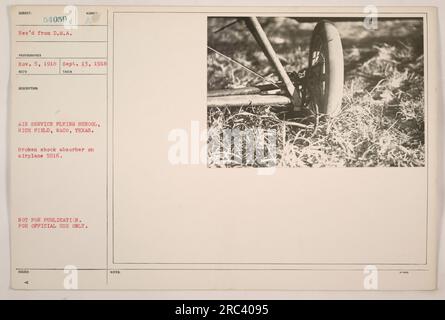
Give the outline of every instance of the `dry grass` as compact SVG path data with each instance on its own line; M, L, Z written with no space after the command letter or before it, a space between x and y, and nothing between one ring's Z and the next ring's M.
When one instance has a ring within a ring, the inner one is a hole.
M274 106L208 109L209 135L218 136L226 129L255 130L259 128L276 130L277 165L284 167L318 167L423 166L425 161L424 128L424 94L422 34L421 21L381 22L377 31L368 31L359 23L336 23L343 40L345 63L345 80L342 110L337 116L322 118L314 133L314 124ZM307 66L308 47L313 24L299 24L289 19L269 19L264 21L265 29L277 51L287 63L286 68L291 71ZM216 19L209 19L209 44L233 57L274 80L270 66L249 35L239 25L216 34L211 33L212 28L226 22ZM219 56L208 53L208 88L233 88L265 82ZM240 165L230 152L219 150L217 155L214 150L210 157L209 166L222 165L211 160L214 156L228 160L222 166L235 166ZM266 166L271 164L260 159L252 166ZM307 124L307 128L300 128L299 123ZM302 37L296 38L296 33Z

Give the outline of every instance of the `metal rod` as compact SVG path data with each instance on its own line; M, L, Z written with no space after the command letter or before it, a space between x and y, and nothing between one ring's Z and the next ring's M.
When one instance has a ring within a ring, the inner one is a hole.
M239 23L239 19L237 19L233 21L213 31L213 33L217 33L237 23L238 21Z
M262 91L260 92L275 90L281 90L283 88L284 90L284 87L281 82L278 82L273 85L271 84L264 84L256 85L255 87L260 89ZM278 85L278 89L277 87Z
M226 96L235 95L240 95L259 94L261 91L261 89L256 87L244 87L246 88L228 89L216 90L208 91L207 96L210 97Z
M278 88L279 88L274 82L269 80L265 77L253 70L246 66L240 62L228 56L209 46L207 46L208 49L230 61L240 66L246 70L250 72L259 78L260 78L266 82L267 82L274 85Z
M298 92L292 82L280 61L274 50L261 25L256 17L249 17L245 20L247 26L252 33L258 43L263 50L266 56L276 70L281 81L283 82L290 97L292 97L292 101L295 107L299 107L301 104L301 99Z
M230 95L232 96L207 97L207 107L231 107L254 106L283 106L291 104L291 100L289 97L277 95Z

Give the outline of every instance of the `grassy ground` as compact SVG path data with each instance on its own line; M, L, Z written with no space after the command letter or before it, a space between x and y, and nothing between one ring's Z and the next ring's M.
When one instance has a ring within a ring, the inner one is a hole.
M344 50L345 76L344 94L341 113L334 117L324 117L314 133L314 125L274 106L263 107L219 108L208 110L208 132L215 137L226 129L255 130L259 128L276 130L277 165L287 167L353 167L376 166L423 166L425 161L424 128L424 79L422 22L418 20L380 21L377 30L372 31L366 30L361 22L341 22L335 23L341 35ZM231 20L209 18L208 27L208 45L239 61L273 81L278 81L265 56L258 48L253 38L241 23L217 33L211 32ZM311 32L315 26L311 23L298 23L292 19L265 18L260 20L274 47L289 71L295 71L306 66ZM221 56L208 51L208 89L234 88L267 82ZM231 154L215 155L213 150L211 157L231 158ZM301 128L297 123L308 123L308 128ZM240 164L228 162L223 166L235 166ZM209 166L222 166L210 160ZM260 161L254 166L264 166Z

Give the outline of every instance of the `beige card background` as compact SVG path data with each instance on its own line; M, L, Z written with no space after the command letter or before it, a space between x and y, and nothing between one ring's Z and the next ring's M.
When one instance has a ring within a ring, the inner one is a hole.
M64 271L42 270L73 264L81 268L80 288L254 289L362 289L364 265L372 264L380 268L381 289L430 289L435 288L437 207L435 202L437 142L436 122L437 106L435 68L428 70L428 119L428 168L278 169L274 175L262 176L252 169L207 169L205 165L173 166L167 161L168 133L175 128L189 129L192 121L199 121L204 129L206 122L206 9L187 9L196 13L143 13L139 11L181 11L185 9L113 8L107 16L103 7L104 17L108 18L108 40L109 76L104 79L75 80L71 83L47 82L41 87L56 90L67 85L85 87L84 95L60 96L60 103L48 102L49 93L27 99L12 95L11 123L25 116L29 118L54 115L56 106L64 106L58 117L73 119L94 118L108 126L87 143L96 146L97 152L90 158L76 157L59 164L11 162L11 202L12 221L18 212L84 212L90 228L80 236L76 233L22 233L12 228L13 268L38 268L31 273L32 288L61 288ZM436 38L433 11L422 9L429 16L428 37ZM24 275L12 272L13 287L23 288ZM427 61L434 61L436 47L434 42L428 42ZM263 9L238 9L247 13L265 14ZM39 109L19 108L31 104L45 106ZM360 10L342 8L341 12L360 13ZM109 270L121 270L120 276L110 275ZM12 133L11 146L19 142ZM13 77L10 81L30 81ZM48 172L58 179L47 179ZM63 143L86 143L75 140Z
M219 263L394 264L424 264L426 260L426 168L405 169L401 168L292 169L280 168L272 176L259 176L255 169L208 169L205 165L173 165L165 158L172 143L166 139L171 129L180 128L190 131L191 121L199 121L204 129L206 125L206 14L126 13L115 12L114 18L114 210L115 262L156 263ZM142 36L136 30L146 30Z

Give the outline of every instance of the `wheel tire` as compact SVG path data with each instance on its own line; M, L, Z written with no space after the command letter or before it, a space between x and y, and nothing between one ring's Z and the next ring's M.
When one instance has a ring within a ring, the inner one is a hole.
M318 60L315 60L315 57L319 58L321 55L324 65L322 68L322 79L319 78L310 85L319 85L318 91L313 88L309 88L314 103L315 103L319 113L331 115L338 113L340 111L343 94L344 76L344 65L342 44L340 36L335 26L330 21L321 21L316 26L312 34L309 56L309 65L310 69ZM317 51L319 54L317 57Z

